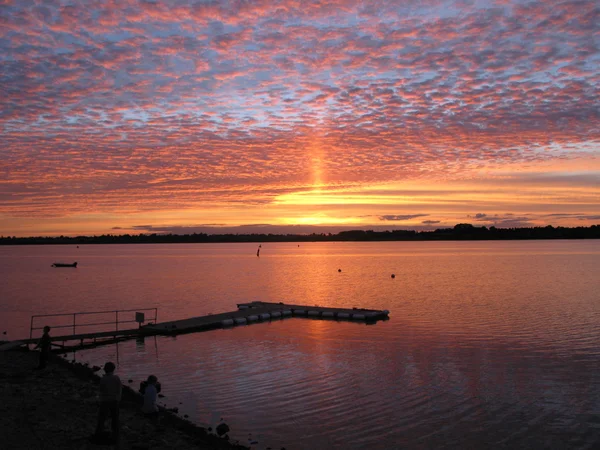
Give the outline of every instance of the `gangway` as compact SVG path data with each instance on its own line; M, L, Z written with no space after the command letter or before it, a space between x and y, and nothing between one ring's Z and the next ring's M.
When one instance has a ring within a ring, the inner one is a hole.
M79 340L83 343L84 339L108 338L113 338L129 336L138 334L139 327L147 321L151 324L156 323L158 308L139 308L136 309L76 312L72 313L52 314L32 315L30 326L30 338L20 342L27 344L36 342L38 339L33 337L34 331L43 330L44 326L36 326L39 322L41 318L52 318L52 322L57 319L69 318L69 324L51 324L51 329L61 329L68 328L72 329L72 333L50 337L52 341L62 341ZM77 328L81 329L85 327L100 327L114 324L115 330L107 330L84 333L77 333ZM138 323L138 329L119 329L119 325L127 323ZM105 317L97 321L82 321L81 316L97 316ZM134 318L123 318L126 313L135 313ZM114 320L107 321L106 316L114 314ZM147 320L145 312L153 312Z

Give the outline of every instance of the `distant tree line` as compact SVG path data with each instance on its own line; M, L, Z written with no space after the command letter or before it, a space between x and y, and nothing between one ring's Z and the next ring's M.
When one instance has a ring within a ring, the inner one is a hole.
M593 225L589 227L554 227L550 225L544 227L516 228L477 227L467 223L460 223L451 228L439 229L432 231L399 230L385 231L361 230L342 231L336 234L328 233L300 235L296 234L215 234L197 233L180 235L176 234L134 234L89 236L27 237L8 237L0 236L0 245L76 244L134 244L157 243L191 243L292 242L349 241L436 241L459 240L520 240L543 239L600 239L600 225Z

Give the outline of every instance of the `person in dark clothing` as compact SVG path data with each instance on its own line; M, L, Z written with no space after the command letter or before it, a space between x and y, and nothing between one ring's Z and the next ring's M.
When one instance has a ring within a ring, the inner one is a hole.
M122 390L122 386L120 378L114 374L115 364L111 362L107 362L104 366L105 375L101 380L99 386L99 407L96 431L94 436L98 439L102 439L106 419L110 416L111 420L112 438L115 443L119 443L119 431L120 427L119 418L119 412Z
M40 349L39 359L39 363L37 369L43 369L46 367L47 361L49 357L51 345L51 339L49 333L51 328L48 326L43 327L43 334L38 343L34 349Z

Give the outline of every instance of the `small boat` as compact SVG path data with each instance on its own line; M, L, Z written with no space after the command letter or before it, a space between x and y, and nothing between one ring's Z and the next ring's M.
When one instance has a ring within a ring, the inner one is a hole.
M77 262L73 262L75 263L56 263L52 264L52 267L77 267Z

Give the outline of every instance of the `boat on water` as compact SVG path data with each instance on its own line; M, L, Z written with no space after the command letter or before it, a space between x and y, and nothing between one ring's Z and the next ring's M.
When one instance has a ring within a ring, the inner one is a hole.
M77 267L77 262L73 262L75 263L56 263L52 264L52 267Z

